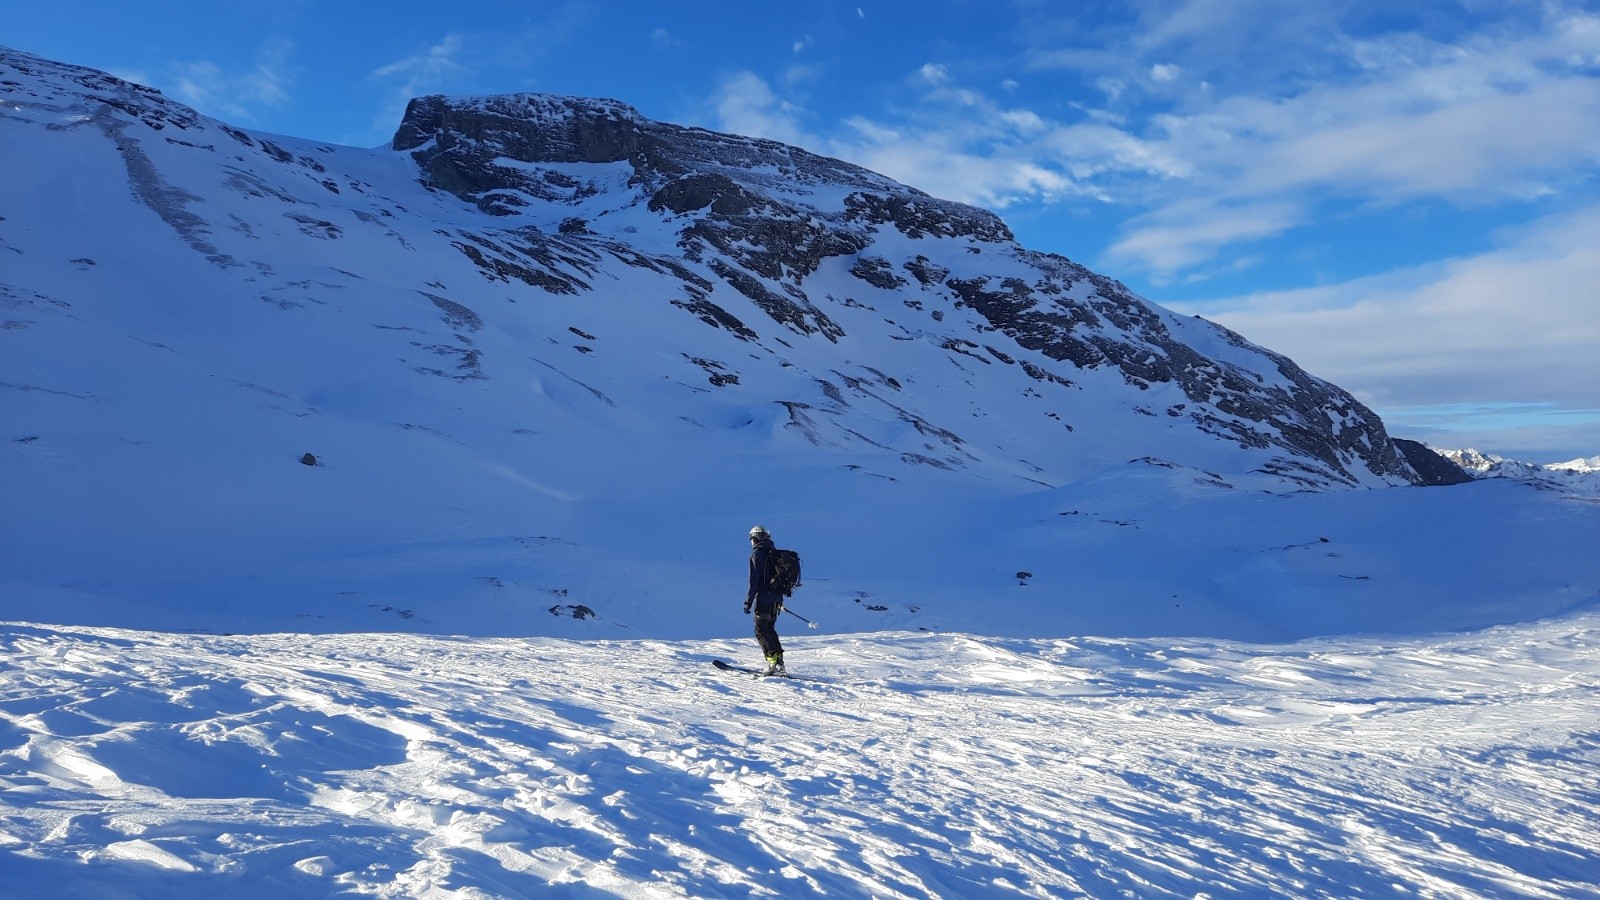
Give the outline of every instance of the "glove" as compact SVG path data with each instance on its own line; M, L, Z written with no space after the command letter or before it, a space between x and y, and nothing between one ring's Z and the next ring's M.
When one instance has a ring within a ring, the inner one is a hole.
M747 599L743 605L743 613L747 615L751 613L752 607L752 602Z

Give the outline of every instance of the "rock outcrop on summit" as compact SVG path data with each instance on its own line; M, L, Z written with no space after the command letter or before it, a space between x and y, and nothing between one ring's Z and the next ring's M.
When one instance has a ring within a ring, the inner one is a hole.
M674 252L655 261L709 319L753 340L745 322L710 299L710 275L732 287L772 320L799 335L836 342L848 333L829 310L864 298L838 296L810 280L828 258L838 258L862 284L931 311L939 342L950 353L1020 365L1043 391L1072 391L1084 370L1111 370L1137 392L1164 385L1181 394L1154 411L1242 448L1275 452L1259 469L1303 486L1365 483L1374 477L1430 484L1389 437L1378 417L1344 391L1303 371L1295 363L1208 322L1173 324L1173 318L1110 279L1062 257L1022 249L1002 220L988 211L935 198L858 167L782 144L651 121L621 102L524 94L455 100L436 95L412 101L392 144L395 150L411 153L431 187L451 193L492 215L508 218L543 206L601 200L606 212L640 204L659 215ZM519 270L531 284L548 286L568 280L527 258L555 240L536 228L508 226L523 242L519 259L491 259L480 244L462 249L496 275ZM624 235L598 235L586 219L558 240L599 246L627 240ZM583 168L622 165L627 177L619 190L584 177Z

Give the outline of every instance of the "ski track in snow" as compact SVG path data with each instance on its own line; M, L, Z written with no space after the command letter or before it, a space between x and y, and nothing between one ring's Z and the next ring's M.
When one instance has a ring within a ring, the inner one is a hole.
M1316 640L1278 646L1208 641L998 639L912 633L790 638L790 666L814 680L757 679L714 670L713 657L749 660L752 642L590 642L429 637L399 634L208 636L17 624L0 626L0 880L7 896L176 897L306 896L553 897L1600 897L1600 613L1432 638Z

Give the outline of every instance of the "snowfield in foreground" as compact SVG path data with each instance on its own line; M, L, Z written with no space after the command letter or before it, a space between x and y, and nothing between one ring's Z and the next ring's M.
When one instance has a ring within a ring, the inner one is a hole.
M907 633L791 636L790 663L806 680L755 679L716 672L711 658L750 658L752 642L577 642L552 639L470 639L393 634L206 636L20 624L0 625L0 881L13 896L174 897L256 896L853 897L1271 896L1600 897L1600 610L1557 619L1443 637L1321 639L1274 646L1212 640L1025 640Z

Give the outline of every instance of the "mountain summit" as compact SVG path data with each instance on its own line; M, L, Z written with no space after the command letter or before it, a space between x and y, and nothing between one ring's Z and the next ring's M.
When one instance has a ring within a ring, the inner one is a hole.
M1254 454L1244 466L1302 486L1321 487L1423 480L1388 438L1379 419L1344 392L1218 326L1176 317L1132 295L1124 286L1061 257L1018 247L1004 223L987 211L934 198L861 168L781 144L650 121L622 103L524 94L490 98L425 97L412 102L392 145L415 159L428 183L507 221L492 238L481 231L458 247L492 279L516 279L544 291L589 290L594 287L562 249L582 248L587 258L617 257L659 270L672 302L739 339L766 346L774 337L851 344L882 339L929 345L923 364L948 364L973 374L967 394L978 398L1000 389L1038 397L1042 416L1103 432L1118 425L1073 414L1084 392L1122 396L1122 415L1164 418ZM822 348L829 369L808 374L830 390L822 407L833 418L857 403L880 406L880 394L835 371L844 348ZM941 445L937 455L945 464L965 466L978 434L917 397ZM1036 454L1038 460L1073 459L1073 441L1056 432ZM1168 443L1139 435L1120 456L1166 455ZM794 423L813 432L815 418L790 409ZM629 210L651 213L648 239ZM1067 474L1073 462L1040 465Z
M743 535L752 521L772 525L779 544L805 549L813 599L840 604L838 627L994 627L1034 621L1045 598L1117 589L1133 604L1097 628L1205 631L1237 586L1172 603L1186 584L1239 544L1216 520L1234 517L1273 534L1282 527L1255 499L1431 482L1372 413L1344 391L1214 323L1169 312L1067 258L1024 249L994 213L933 197L867 170L783 144L652 121L621 102L529 94L413 100L390 148L347 148L237 128L100 72L0 49L0 129L10 173L0 191L0 390L6 406L4 529L15 562L0 578L67 621L226 629L404 628L505 633L706 634L728 627L710 598L742 595ZM1032 590L1000 605L971 598L993 579ZM1149 557L1193 556L1193 570L1147 573ZM1156 541L1105 553L1106 528ZM911 573L915 589L883 580Z

